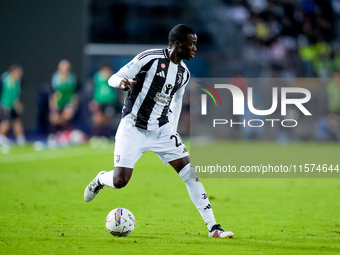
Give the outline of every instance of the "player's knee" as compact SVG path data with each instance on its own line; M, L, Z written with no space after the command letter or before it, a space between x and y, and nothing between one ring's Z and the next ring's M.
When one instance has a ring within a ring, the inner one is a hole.
M193 179L198 182L199 181L199 177L198 179L197 174L193 166L189 163L184 167L182 169L179 173L180 176L183 180L185 182L190 179Z
M118 177L114 178L114 183L113 181L114 186L118 189L125 187L129 181L130 178L125 176L121 176L123 177Z

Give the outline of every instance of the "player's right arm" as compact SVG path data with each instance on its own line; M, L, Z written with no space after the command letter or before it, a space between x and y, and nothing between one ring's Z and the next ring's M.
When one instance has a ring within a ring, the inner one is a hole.
M127 64L121 68L118 72L114 74L109 78L108 83L111 86L115 88L120 88L125 91L130 91L132 84L136 83L137 82L132 80L140 71L143 65L143 61L139 61L136 56Z
M108 83L111 86L115 88L120 88L125 91L129 91L134 83L136 83L137 82L132 79L140 72L144 65L145 65L154 57L151 55L147 55L144 57L140 57L144 55L149 51L144 51L132 59L129 63L124 66L116 73L109 78Z

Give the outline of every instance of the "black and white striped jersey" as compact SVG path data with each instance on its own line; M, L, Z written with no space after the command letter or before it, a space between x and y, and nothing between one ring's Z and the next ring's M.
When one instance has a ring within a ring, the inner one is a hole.
M153 130L169 122L170 108L174 115L174 125L177 126L182 103L182 98L190 77L189 71L183 61L178 64L174 64L170 59L167 49L150 49L139 54L109 79L109 86L118 87L121 80L125 78L136 80L126 98L122 112L122 117L130 117L134 119L137 127L149 130Z

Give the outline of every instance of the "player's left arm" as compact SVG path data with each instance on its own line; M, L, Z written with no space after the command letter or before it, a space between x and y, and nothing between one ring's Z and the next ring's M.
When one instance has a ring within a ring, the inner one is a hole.
M13 106L15 110L18 114L22 114L24 110L24 107L20 99L21 89L19 84L19 86L18 91L16 97L17 97L13 105Z
M72 108L77 108L78 104L78 96L75 92L75 94L73 94L71 98L70 105Z
M169 107L172 113L169 116L169 120L174 126L176 131L177 129L181 111L182 109L182 102L185 89L186 86L182 86L174 95L173 98Z
M20 100L16 100L16 102L14 104L14 108L18 114L22 114L24 110L23 104L22 104Z
M169 115L169 120L174 126L176 131L177 129L179 120L182 108L182 104L183 98L186 88L186 87L189 83L190 77L190 73L186 66L185 65L186 72L183 80L184 80L183 84L179 90L175 93L173 97L169 107L172 114Z

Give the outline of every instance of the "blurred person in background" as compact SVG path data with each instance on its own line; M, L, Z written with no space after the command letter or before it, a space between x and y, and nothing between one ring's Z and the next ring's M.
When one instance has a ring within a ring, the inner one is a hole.
M117 93L115 89L108 85L108 80L112 74L112 67L108 64L103 64L100 69L100 70L95 73L93 77L94 88L93 99L90 101L89 106L90 111L92 114L92 119L93 125L92 134L93 136L91 141L95 142L99 142L101 141L105 142L110 135L110 124L113 117L116 111L117 102Z
M340 113L340 73L335 72L334 74L333 72L333 78L327 85L328 107L328 111L331 113Z
M2 150L9 146L9 142L6 136L10 128L11 121L12 122L14 134L18 145L24 145L26 141L24 134L23 126L21 120L19 118L24 109L22 104L20 101L21 79L23 74L23 70L21 66L17 64L13 64L9 66L8 71L2 74L1 79L2 84L1 95L0 108L1 112L0 135L0 145L2 145Z
M340 140L339 121L339 116L332 112L326 116L322 117L318 120L316 132L316 140L320 142L337 142Z
M76 93L77 83L76 75L71 72L71 63L67 60L64 59L59 62L57 71L53 74L52 79L52 86L53 92L51 96L49 101L50 113L50 122L52 126L52 133L56 133L60 131L64 131L69 128L69 123L73 118L77 109L78 101Z

